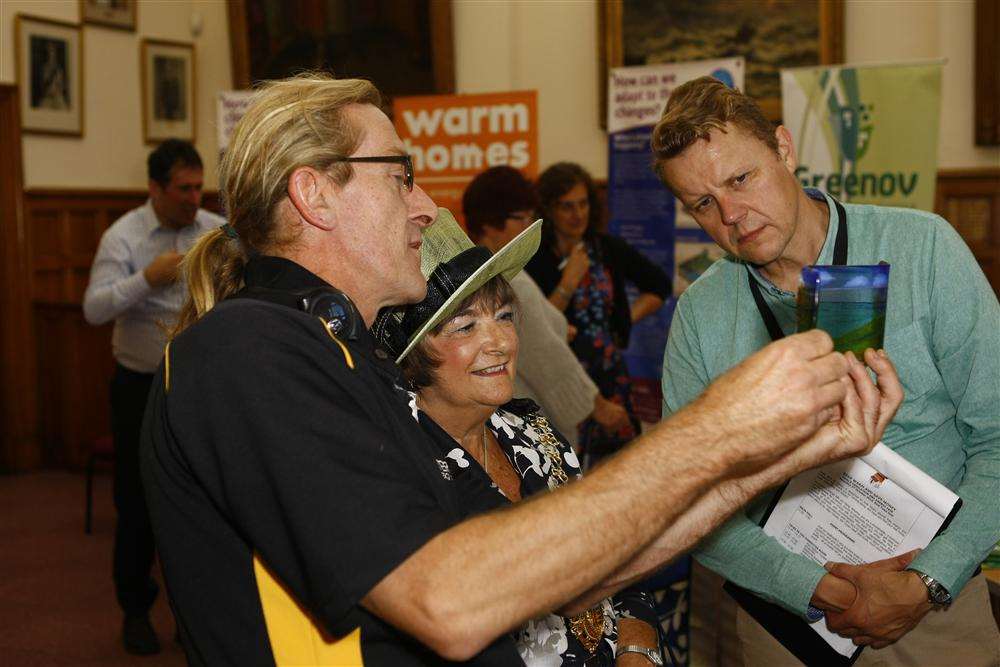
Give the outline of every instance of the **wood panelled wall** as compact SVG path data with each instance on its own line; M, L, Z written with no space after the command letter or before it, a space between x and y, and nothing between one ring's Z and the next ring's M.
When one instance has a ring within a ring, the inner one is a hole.
M82 467L93 439L109 432L108 387L113 364L110 347L111 326L91 327L82 319L82 297L88 281L91 262L102 232L119 216L145 201L145 193L138 191L109 191L31 190L25 193L23 205L30 279L24 287L30 297L30 331L33 335L32 345L18 351L22 368L37 369L37 384L16 389L37 397L37 444L17 460L1 461L0 466L6 470L45 466ZM939 176L936 210L952 222L973 249L995 289L1000 293L1000 168L968 171L943 171ZM203 206L218 211L217 196L208 195ZM11 347L4 346L6 364Z
M30 254L27 249L28 231L23 209L19 101L17 87L0 84L0 146L4 147L4 158L0 162L0 361L0 471L33 468L40 463L37 441L36 377L33 333L31 329L31 308L28 279Z
M1000 296L1000 168L988 169L946 170L939 172L936 196L935 210L955 226L976 257L996 293Z
M83 320L82 299L88 283L90 266L102 234L107 227L127 211L143 203L144 193L129 191L86 191L32 190L25 194L25 210L30 230L32 322L37 347L39 439L43 466L80 467L85 463L91 444L97 437L110 432L108 387L113 367L110 342L112 326L92 327Z
M82 299L88 283L91 264L102 234L117 218L146 201L146 192L106 190L94 191L33 189L25 192L24 209L29 232L31 325L34 334L37 374L39 463L47 467L81 467L86 461L92 442L99 436L110 433L109 384L114 365L111 350L111 324L95 327L88 325L82 316ZM218 209L217 195L206 195L203 206Z

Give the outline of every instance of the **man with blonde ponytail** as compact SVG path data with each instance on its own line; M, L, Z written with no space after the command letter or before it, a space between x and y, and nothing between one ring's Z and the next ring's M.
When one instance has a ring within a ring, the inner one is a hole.
M148 156L149 200L112 224L101 238L83 303L84 316L90 324L99 325L114 320L112 344L116 367L111 384L112 431L115 450L114 501L118 517L114 539L113 576L118 601L124 613L123 644L127 652L138 655L158 654L161 646L147 616L158 590L151 576L154 553L154 541L140 476L138 454L141 426L149 387L163 351L166 327L172 327L185 298L184 282L177 277L180 260L202 233L219 227L226 220L201 208L203 169L199 154L189 142L169 138Z
M142 467L163 569L188 659L193 665L431 665L459 661L486 666L521 663L510 632L555 609L586 624L594 604L685 550L755 494L804 468L868 450L898 406L898 384L887 361L876 388L856 361L834 352L828 335L815 331L775 343L719 378L699 401L653 429L581 480L514 506L505 506L494 489L473 487L450 474L444 460L457 443L443 431L422 430L398 368L368 332L380 308L423 301L428 292L421 270L421 239L439 212L413 179L412 165L370 82L307 74L263 85L235 132L221 167L220 186L231 222L203 238L183 263L191 295L152 388L144 428ZM629 652L618 665L643 665L659 658Z

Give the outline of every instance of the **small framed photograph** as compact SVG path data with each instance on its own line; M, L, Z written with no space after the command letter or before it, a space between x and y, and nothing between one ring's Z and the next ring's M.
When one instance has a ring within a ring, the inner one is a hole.
M15 23L16 76L20 97L20 110L23 132L30 133L83 136L83 92L82 33L79 25L18 14Z
M80 14L84 23L93 24L135 32L136 26L137 0L80 0Z
M177 138L195 142L195 59L194 46L189 43L144 39L141 45L142 98L144 138L146 143L157 143L169 138Z

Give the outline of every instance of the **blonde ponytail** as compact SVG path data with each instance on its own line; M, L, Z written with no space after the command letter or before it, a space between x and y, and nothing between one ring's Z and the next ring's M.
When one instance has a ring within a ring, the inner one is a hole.
M170 335L171 340L224 299L240 290L244 286L243 273L247 257L239 241L232 239L220 228L204 234L184 257L181 266L181 271L188 288L188 296Z

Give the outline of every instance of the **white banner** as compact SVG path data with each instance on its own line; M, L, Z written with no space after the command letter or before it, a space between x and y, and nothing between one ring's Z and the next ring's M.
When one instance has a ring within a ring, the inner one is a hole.
M236 91L223 91L218 93L217 108L217 126L218 148L220 154L226 150L235 125L241 119L253 98L254 91L246 90L238 90Z
M637 127L655 125L672 91L681 84L701 76L713 76L729 86L743 90L744 85L745 63L743 57L718 59L615 68L610 70L608 83L609 97L607 126L609 134Z
M796 174L803 186L818 187L847 202L912 207L933 211L936 183L938 136L941 95L942 61L881 65L843 65L782 70L781 75L784 124L792 135L798 159Z

